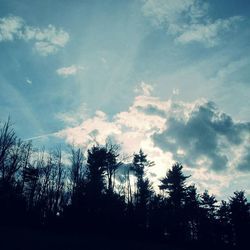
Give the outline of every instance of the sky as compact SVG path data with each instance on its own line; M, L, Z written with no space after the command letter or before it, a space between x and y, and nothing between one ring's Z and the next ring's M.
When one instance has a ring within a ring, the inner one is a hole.
M189 182L195 182L200 191L208 189L220 198L227 198L236 190L244 190L250 198L250 10L249 0L105 0L52 0L0 0L0 121L4 122L10 116L18 135L25 140L33 140L33 145L50 147L60 143L73 143L81 147L85 147L95 140L102 144L108 138L120 144L123 152L130 155L142 148L151 160L155 161L155 166L150 169L149 173L157 182L177 160L184 165L185 173L193 175Z

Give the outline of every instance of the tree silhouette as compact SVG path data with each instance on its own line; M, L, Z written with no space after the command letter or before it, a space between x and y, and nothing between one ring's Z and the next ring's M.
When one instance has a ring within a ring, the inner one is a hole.
M24 199L22 191L23 186L20 177L17 173L23 168L27 166L30 152L30 143L24 143L22 140L18 139L13 128L12 127L9 118L2 126L0 129L0 221L12 221L14 224L18 219L24 213L25 207Z
M70 176L71 185L72 201L73 206L78 205L83 194L84 190L83 191L84 181L85 172L84 163L84 156L82 150L79 148L71 147L71 155L70 159L71 163Z
M185 182L188 177L189 179L189 176L185 176L182 172L182 170L183 166L179 163L175 163L170 170L169 170L164 178L160 179L161 185L159 186L160 190L168 191L167 192L168 196L168 200L172 207L176 209L180 208L184 205L186 190Z
M148 179L145 175L146 171L146 168L150 167L154 165L155 164L147 159L147 155L140 149L139 153L138 154L134 154L133 161L131 168L131 169L134 173L137 179L136 186L136 204L140 206L144 206L145 207L151 194L152 190L151 191L151 186Z
M166 191L167 195L166 211L167 211L166 217L165 234L169 236L172 241L179 241L184 238L187 230L184 215L184 209L186 194L186 180L190 176L185 176L182 171L183 166L179 163L175 163L172 167L167 173L165 177L161 179L161 185L159 186L160 190Z
M229 202L231 217L231 221L232 225L233 233L234 244L240 248L241 248L247 245L249 238L250 217L249 210L250 206L246 199L244 191L236 191L235 193L234 191L234 196L230 198Z
M147 214L148 206L150 199L153 193L152 187L149 180L146 176L146 172L147 168L152 166L155 164L147 159L147 155L140 149L139 153L138 154L134 154L133 161L131 168L135 175L136 179L135 203L136 207L136 219L139 227L144 231L148 224L148 218Z
M229 203L223 200L222 200L218 210L217 212L218 222L217 227L218 225L218 236L219 240L222 244L231 245L232 243L232 232L230 214L230 208Z
M200 210L200 201L199 199L200 197L195 186L196 185L191 185L187 187L186 186L185 206L185 217L187 225L186 239L192 241L194 241L198 239L199 216Z
M93 146L92 148L88 150L87 162L87 166L88 190L89 194L94 198L95 196L96 198L101 196L101 194L105 192L105 172L107 164L107 151L105 147L99 146Z
M39 169L34 167L33 166L29 164L28 166L23 169L23 176L24 188L24 192L27 198L28 208L28 210L32 210L34 205L35 191L36 193L39 177Z
M108 182L107 180L108 185L107 187L107 191L109 195L112 195L114 191L115 181L115 175L117 170L121 165L122 164L119 160L119 146L110 142L109 142L105 144L106 152L106 166L105 168L107 176Z
M54 150L36 149L29 143L23 141L17 137L9 120L0 127L0 236L9 227L14 230L17 226L30 231L39 229L42 235L45 232L56 233L69 236L71 229L76 235L72 242L87 235L91 238L90 246L93 246L96 240L105 239L109 244L109 249L115 246L114 241L125 237L134 242L143 242L142 249L159 249L150 246L149 242L163 242L163 249L171 244L181 249L245 249L248 243L250 224L250 206L245 195L244 191L236 191L228 201L222 201L219 206L215 196L210 194L207 189L200 195L195 185L187 185L188 176L183 173L183 167L180 163L176 163L167 171L166 176L160 179L159 192L154 190L147 169L155 164L148 160L148 156L141 150L133 155L132 162L121 160L120 146L109 142L104 145L95 145L85 150L72 146L69 153L63 152L59 146ZM43 240L48 242L52 239L46 235ZM61 248L66 249L66 245Z
M216 224L216 216L215 218L216 212L216 205L217 201L214 195L210 195L206 189L205 191L201 196L200 207L201 205L201 213L200 230L200 240L201 240L207 244L207 245L214 244L216 240L216 234L217 234L215 230Z

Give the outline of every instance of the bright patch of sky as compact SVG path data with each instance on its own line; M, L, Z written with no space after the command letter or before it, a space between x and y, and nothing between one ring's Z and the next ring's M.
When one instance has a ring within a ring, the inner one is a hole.
M0 17L0 120L4 121L10 115L20 136L25 139L32 138L37 145L61 142L74 142L83 145L95 140L102 142L109 136L121 143L124 151L129 154L142 147L157 164L154 170L158 177L163 175L172 162L181 160L202 190L207 187L217 194L228 194L236 189L250 189L246 181L250 173L249 135L250 99L250 3L245 0L185 0L77 1L61 1L1 0Z

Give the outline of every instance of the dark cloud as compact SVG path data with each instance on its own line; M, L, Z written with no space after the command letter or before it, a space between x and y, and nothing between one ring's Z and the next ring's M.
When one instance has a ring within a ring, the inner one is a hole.
M154 143L165 151L169 151L173 153L174 159L182 162L191 166L198 166L197 162L201 157L205 157L208 161L209 166L214 170L219 171L225 169L228 165L229 158L228 155L227 150L230 146L235 145L239 146L243 145L246 134L250 135L250 123L235 123L230 116L224 113L219 112L214 103L208 102L194 109L187 120L182 117L172 116L167 120L165 131L153 135ZM183 150L186 154L180 154L178 150ZM250 164L250 159L248 158L245 160Z
M243 156L241 161L239 165L237 167L239 170L244 171L250 171L250 147L247 147L246 152Z

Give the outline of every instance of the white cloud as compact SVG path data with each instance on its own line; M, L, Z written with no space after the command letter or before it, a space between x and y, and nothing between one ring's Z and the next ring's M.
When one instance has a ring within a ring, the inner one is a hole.
M56 53L59 49L64 47L67 43L69 40L69 35L68 33L61 29L57 29L52 25L48 25L48 27L43 29L26 26L23 33L22 34L22 38L26 40L34 40L36 41L34 47L37 52L44 56L45 56Z
M182 31L178 37L177 35L176 41L185 44L185 43L194 42L198 42L202 43L207 47L213 47L219 43L219 35L223 32L230 30L231 27L236 23L241 20L243 19L240 17L235 16L227 19L219 19L213 22L208 22L205 24L193 24L188 27L188 29Z
M84 119L87 119L88 115L88 111L87 107L85 103L82 103L78 108L71 112L63 112L57 113L55 117L67 125L72 126L77 126L82 123Z
M31 80L28 78L26 78L26 83L31 85L32 84L32 80Z
M188 10L192 7L193 13L195 12L196 13L201 12L202 7L200 7L196 6L197 1L193 0L174 0L176 1L170 0L145 0L142 8L143 12L146 16L152 17L154 22L157 24L166 24L167 28L171 28L172 30L173 25L174 25L180 22L181 16L182 14L186 15ZM189 16L192 13L192 12L189 12ZM187 18L186 16L181 17L183 18ZM196 15L192 15L198 17L197 14Z
M93 138L97 141L102 144L104 144L107 137L114 134L119 134L120 132L119 128L113 123L109 121L108 120L106 114L100 111L97 111L95 116L92 118L87 119L80 124L80 125L70 128L65 129L57 133L57 135L63 138L65 138L68 143L72 143L78 145L82 145L80 146L86 147L90 144L93 143Z
M23 19L19 17L11 16L10 17L0 18L0 42L3 41L12 41L15 37L15 36L19 34L20 30L23 26Z
M36 42L34 46L34 49L38 52L39 52L40 55L45 56L50 55L48 54L53 54L57 52L58 48L47 42Z
M221 196L223 195L222 191L223 189L227 189L229 186L231 181L235 178L236 178L237 174L235 172L235 175L229 174L225 174L221 175L217 173L207 170L209 169L203 168L199 168L191 169L189 168L190 173L192 177L191 183L192 181L197 186L199 190L208 190L213 194L217 196Z
M151 95L151 94L153 90L153 86L150 84L148 84L142 81L135 89L135 93L147 96Z
M203 99L191 103L169 100L160 100L159 98L149 95L147 92L136 97L132 105L125 111L121 112L110 118L102 111L97 111L93 117L86 118L76 125L58 132L56 135L65 139L67 143L72 143L86 147L95 141L103 144L108 137L113 138L116 142L120 144L122 149L125 154L130 155L142 148L156 164L150 171L156 175L155 180L157 185L157 180L164 175L173 163L177 160L182 161L187 172L193 176L191 181L197 182L200 191L209 188L214 193L220 195L222 189L228 189L233 175L236 179L240 174L239 164L244 158L244 165L247 158L245 155L247 145L245 138L250 138L250 123L234 122L231 117L221 112L211 103ZM244 168L245 174L250 169Z
M20 39L26 41L32 41L34 44L34 50L38 52L40 55L45 56L56 53L60 49L64 47L69 40L69 34L62 29L58 29L52 25L48 25L48 27L44 28L35 27L27 25L23 19L19 17L15 16L10 16L8 17L0 18L0 41L11 41L16 39Z
M56 70L57 74L63 77L66 77L77 74L78 71L79 73L79 71L84 69L84 67L75 65L72 65L68 67L63 67Z
M172 92L174 96L175 95L179 95L179 91L180 92L178 88L174 88Z
M144 15L150 17L154 24L159 25L166 27L167 32L175 37L175 40L180 43L184 44L192 42L198 42L203 44L207 47L212 47L218 44L220 39L221 33L228 31L236 24L244 18L239 16L235 16L224 19L219 19L213 20L209 17L208 13L209 5L200 0L174 0L176 1L168 0L145 0L142 9Z

